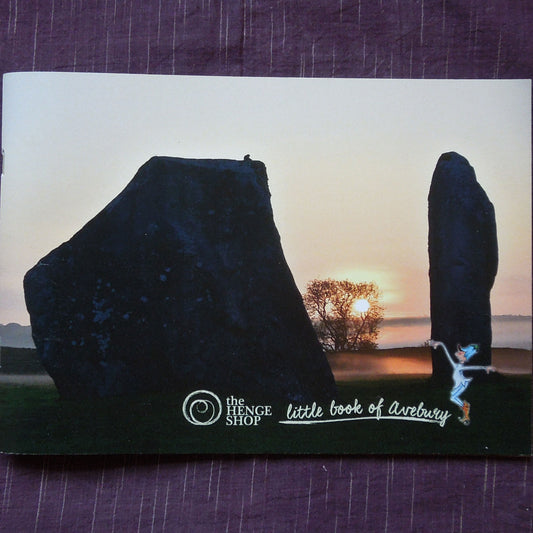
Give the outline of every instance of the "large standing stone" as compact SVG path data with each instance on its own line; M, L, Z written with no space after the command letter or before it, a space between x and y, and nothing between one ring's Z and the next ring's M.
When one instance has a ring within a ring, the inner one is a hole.
M464 157L454 152L449 152L440 157L433 175L429 196L429 247L431 307L431 338L445 343L452 354L458 344L479 343L480 353L472 360L472 364L488 365L491 361L491 319L490 292L494 282L498 264L498 254L494 208L476 178L475 171ZM433 377L449 375L449 364L440 350L433 351Z
M46 256L26 274L24 282L26 299L38 354L63 397L84 397L135 394L151 391L190 391L199 389L271 400L324 401L335 396L334 380L326 358L321 349L284 256L273 218L265 167L260 161L192 160L156 156L143 165L124 191L73 237Z

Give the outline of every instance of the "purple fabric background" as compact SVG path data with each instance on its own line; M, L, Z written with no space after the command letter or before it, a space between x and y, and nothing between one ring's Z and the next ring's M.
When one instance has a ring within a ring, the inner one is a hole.
M0 67L2 72L32 70L264 76L442 78L532 78L533 67L533 5L530 0L241 0L185 0L144 2L140 0L55 0L28 2L0 0ZM530 459L382 457L180 457L134 456L120 457L24 457L0 456L0 531L472 531L531 531L533 522L532 469Z

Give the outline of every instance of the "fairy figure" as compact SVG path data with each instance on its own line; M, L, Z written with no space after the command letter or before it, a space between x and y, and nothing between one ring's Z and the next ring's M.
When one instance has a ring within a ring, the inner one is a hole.
M460 408L464 416L458 418L465 425L470 425L470 404L465 400L461 399L461 396L467 388L474 377L466 377L463 372L472 371L485 370L487 374L496 370L494 366L475 366L465 365L479 350L479 344L470 344L464 347L457 344L457 349L454 355L457 359L457 363L450 355L444 343L438 341L430 340L429 344L433 349L437 349L438 345L442 347L453 369L452 377L454 384L450 394L450 400Z

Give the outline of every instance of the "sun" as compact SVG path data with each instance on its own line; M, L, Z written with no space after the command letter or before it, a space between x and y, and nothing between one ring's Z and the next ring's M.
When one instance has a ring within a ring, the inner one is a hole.
M353 306L355 310L361 313L365 313L369 310L370 306L370 303L365 299L358 299L354 304L354 306Z

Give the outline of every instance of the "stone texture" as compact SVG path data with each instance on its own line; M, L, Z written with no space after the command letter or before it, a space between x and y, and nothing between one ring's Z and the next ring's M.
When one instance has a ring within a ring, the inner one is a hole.
M491 361L491 344L492 340L490 294L498 268L498 251L494 207L477 181L475 171L464 157L454 152L441 155L434 172L429 195L429 247L431 307L431 335L433 339L444 342L450 351L454 352L457 344L480 343L480 351L471 362L477 365L488 365ZM449 375L448 363L439 351L432 350L434 376Z
M270 400L323 401L334 397L335 385L327 360L321 349L284 256L273 218L265 166L258 161L194 160L155 156L140 168L128 187L66 243L51 252L26 274L24 282L26 301L30 315L34 339L41 361L54 380L62 397L101 397L157 391L192 391L198 389Z

